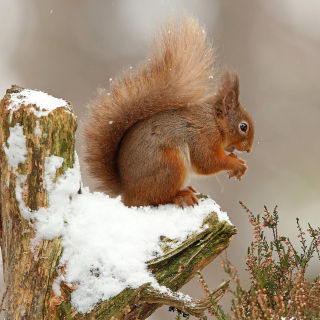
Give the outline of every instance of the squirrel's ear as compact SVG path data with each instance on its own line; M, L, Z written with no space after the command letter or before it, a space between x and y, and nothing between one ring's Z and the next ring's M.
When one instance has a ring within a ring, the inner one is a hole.
M225 70L221 77L220 82L220 90L227 89L225 88L230 88L230 90L233 86L233 80L231 76L230 71L227 69L225 69Z
M239 98L239 91L240 93L239 84L239 77L237 72L234 72L233 77L233 89L235 93L235 97L237 101Z
M239 78L237 72L231 75L228 69L226 69L221 78L219 88L216 94L215 99L215 108L221 113L225 116L229 114L229 110L234 109L238 106L239 90Z
M239 97L239 90L240 92L239 85L239 77L237 72L229 73L231 72L227 69L226 69L223 74L220 81L220 90L223 91L229 91L233 90L235 93L235 97L238 101Z
M224 115L228 115L229 110L231 109L235 109L237 105L236 97L236 93L232 90L233 91L229 91L224 97L223 102L224 111Z

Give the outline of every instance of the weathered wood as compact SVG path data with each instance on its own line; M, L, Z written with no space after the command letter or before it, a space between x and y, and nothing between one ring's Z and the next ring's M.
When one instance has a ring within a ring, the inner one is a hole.
M19 110L12 112L7 109L12 93L18 93L23 89L13 86L7 93L0 104L1 111L0 122L1 193L2 249L4 277L4 281L8 289L5 299L6 319L42 319L45 311L45 303L51 294L51 288L52 282L62 249L59 238L49 241L45 240L36 246L32 246L31 241L35 234L32 223L22 217L16 195L17 175L27 175L26 186L23 199L26 206L33 210L48 206L48 195L43 183L44 175L44 158L49 155L56 155L65 159L63 167L57 172L57 176L61 175L68 167L72 167L74 162L74 135L77 125L74 113L66 112L65 108L58 108L47 116L38 118L31 109L31 105L22 106ZM7 146L7 140L10 134L9 128L13 128L17 124L23 125L23 133L26 137L27 149L26 162L19 165L16 173L8 164L3 146ZM41 137L34 134L37 120L42 132Z
M187 301L179 296L160 293L160 292L152 288L143 290L140 296L139 300L142 302L146 302L150 304L154 304L157 303L161 305L166 305L174 307L184 312L184 313L188 313L199 318L203 316L204 311L205 311L212 306L211 298L212 299L217 302L222 298L226 290L228 289L230 280L224 282L209 294L200 299L192 299L191 301Z
M4 266L4 278L8 291L5 299L6 319L109 319L113 317L119 319L146 319L158 308L165 304L174 306L188 313L198 316L210 305L207 297L190 302L175 295L164 294L146 284L137 289L127 288L116 296L100 303L89 314L79 314L71 307L71 295L74 284L61 283L62 296L58 297L53 294L52 285L63 249L59 238L41 241L36 247L31 241L35 234L32 221L26 220L23 216L16 197L16 185L21 182L16 176L26 175L25 188L23 199L26 207L36 211L41 207L48 207L48 193L43 183L44 175L44 158L53 155L65 158L63 165L57 172L57 177L74 165L74 135L76 128L76 116L65 108L57 108L46 116L37 117L32 110L34 106L24 105L12 112L7 109L12 93L21 92L21 88L13 86L6 94L0 105L1 110L0 125L1 203L0 210L2 226L2 247ZM172 246L177 240L164 238L161 239L163 255L147 263L148 267L160 284L175 292L191 279L227 247L237 230L225 221L220 222L214 212L203 221L203 227L178 246ZM27 153L25 163L20 163L17 170L10 168L4 151L10 133L9 129L17 124L22 125L27 141ZM212 292L214 299L219 300L228 286L228 281ZM35 134L36 121L41 129L41 137Z

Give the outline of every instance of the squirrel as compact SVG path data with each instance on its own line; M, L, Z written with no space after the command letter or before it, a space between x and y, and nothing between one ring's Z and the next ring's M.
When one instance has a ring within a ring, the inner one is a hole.
M174 203L183 208L184 204L192 206L198 203L196 192L191 186L184 188L190 172L200 175L211 175L223 170L228 171L230 177L241 178L247 169L245 162L234 154L234 150L251 152L254 139L254 126L251 118L239 100L239 78L237 72L224 71L217 86L214 82L215 75L213 46L206 38L206 32L195 19L185 16L180 24L171 20L163 24L159 31L154 37L149 58L139 66L136 72L132 72L131 67L111 83L110 93L100 89L97 98L88 104L88 117L82 127L85 149L84 161L90 174L99 181L99 189L113 197L120 195L124 204L129 207Z

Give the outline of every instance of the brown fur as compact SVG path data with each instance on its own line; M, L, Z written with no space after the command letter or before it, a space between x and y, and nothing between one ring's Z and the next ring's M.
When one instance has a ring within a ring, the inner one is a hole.
M171 21L163 26L159 33L155 36L148 60L134 73L127 71L120 77L113 82L109 96L105 90L100 90L97 98L88 107L88 120L83 127L83 135L85 139L86 150L85 161L88 165L89 173L99 181L100 189L105 191L111 195L117 195L122 192L117 165L117 155L119 143L127 130L138 121L162 111L181 108L191 105L202 104L212 92L212 86L209 80L209 76L213 75L213 51L211 45L206 42L206 35L195 20L186 17L180 26Z
M99 92L97 99L88 106L89 114L88 119L82 127L86 150L85 160L90 174L99 181L100 189L112 196L122 195L124 203L129 206L154 205L174 202L183 207L183 198L187 205L194 205L197 201L192 189L182 190L191 169L198 174L212 174L222 170L231 170L231 176L241 177L247 169L243 161L232 154L228 156L224 153L224 148L234 147L241 151L250 151L253 143L253 122L239 101L239 79L237 74L231 75L227 70L222 77L216 94L213 93L214 85L211 79L214 74L213 66L214 58L212 46L207 42L205 33L195 20L185 17L180 26L171 21L164 25L154 39L149 59L134 73L128 71L113 82L109 96L104 90ZM238 129L240 121L246 121L250 129L245 135Z

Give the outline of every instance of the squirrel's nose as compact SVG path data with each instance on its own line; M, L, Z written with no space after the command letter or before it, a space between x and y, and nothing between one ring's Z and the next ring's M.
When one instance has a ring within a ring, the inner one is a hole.
M251 152L251 148L246 150L248 154L249 153Z

